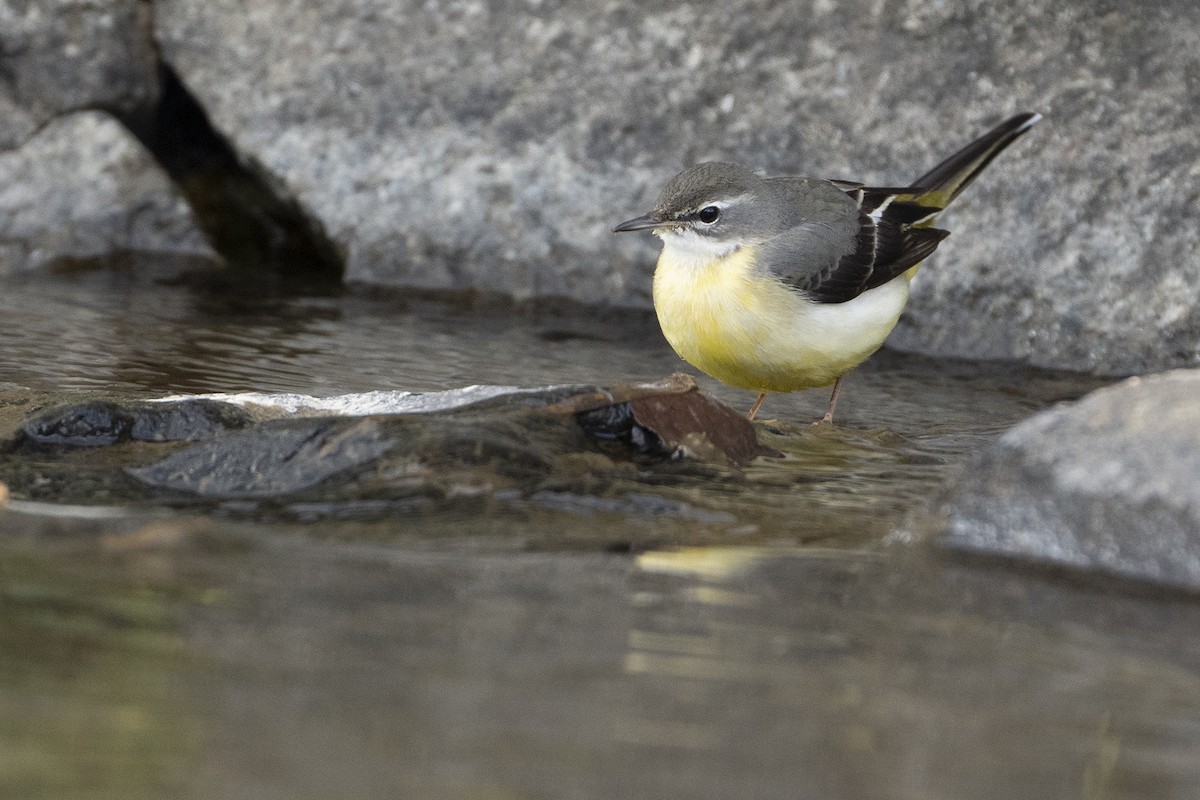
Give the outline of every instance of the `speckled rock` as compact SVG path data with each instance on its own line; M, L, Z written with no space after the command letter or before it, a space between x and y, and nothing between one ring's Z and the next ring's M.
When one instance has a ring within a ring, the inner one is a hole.
M1082 400L1037 415L1004 434L968 468L953 488L945 509L946 529L939 542L951 548L1101 572L1200 591L1200 370L1183 370L1144 378L1137 378L1094 392Z
M217 258L196 225L192 213L175 187L142 146L113 117L101 112L79 112L56 119L18 149L0 153L0 275L52 266L63 262L133 252L153 252L201 258L216 263Z
M519 297L565 295L591 302L647 306L655 245L649 237L611 237L610 226L647 209L664 181L683 164L707 158L736 159L770 171L903 183L1010 112L1037 109L1048 119L996 163L942 220L954 233L922 273L908 314L891 343L904 349L1112 373L1200 363L1200 307L1189 289L1200 281L1194 209L1200 150L1195 134L1200 95L1200 5L1181 0L1144 7L1106 3L867 2L593 3L576 0L397 2L162 0L156 4L156 31L166 57L239 150L317 219L345 254L349 280L381 284L488 289Z
M1037 2L1003 7L980 5L967 19L984 23L989 35L975 42L987 64L976 76L993 96L1013 96L1049 115L996 174L986 174L942 220L956 233L916 284L910 310L889 342L903 349L976 358L1016 359L1037 365L1120 375L1200 364L1200 304L1194 287L1200 279L1200 230L1193 218L1200 201L1200 144L1200 5L1172 1L1151 7L1100 2L1057 4Z
M119 115L135 114L152 104L159 90L155 47L150 33L153 3L131 0L0 0L0 151L16 147L50 119L74 110L97 107Z

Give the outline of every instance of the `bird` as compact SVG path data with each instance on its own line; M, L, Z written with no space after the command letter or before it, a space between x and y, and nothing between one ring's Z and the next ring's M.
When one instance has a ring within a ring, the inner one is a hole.
M895 188L868 187L862 182L789 176L763 177L747 165L705 161L683 170L667 182L651 212L616 225L613 232L649 231L663 241L653 278L653 302L664 337L682 359L726 384L760 393L746 416L754 421L767 395L833 385L827 411L814 425L831 424L845 374L876 352L897 323L909 297L910 284L919 266L950 233L932 226L938 214L1005 149L1041 119L1038 113L1022 113L1005 120L906 186Z

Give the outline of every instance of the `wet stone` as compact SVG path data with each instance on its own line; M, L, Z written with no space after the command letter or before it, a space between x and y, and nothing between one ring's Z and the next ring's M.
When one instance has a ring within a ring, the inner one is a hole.
M1200 370L1186 370L1130 380L1037 415L1009 430L978 458L952 487L942 512L940 544L947 548L1108 574L1196 591L1200 590L1200 408Z
M362 420L309 420L303 425L266 424L254 429L225 437L209 446L197 446L174 453L148 467L130 469L128 473L151 486L221 498L268 496L296 492L354 468L375 461L392 447L392 443L384 440L380 424L369 418Z
M606 405L576 414L577 422L591 436L599 440L620 442L642 455L671 458L695 458L744 464L761 455L774 455L778 452L759 444L753 428L741 414L710 397L697 394L644 396L627 402Z
M653 387L639 387L639 391L577 395L559 407L573 411L579 424L591 437L603 441L616 441L633 448L639 454L671 458L688 458L744 464L761 455L779 455L777 451L759 443L753 426L744 415L709 396L699 392L691 376L678 372Z
M755 430L743 415L700 392L690 377L677 375L656 383L613 387L571 386L530 389L486 387L422 394L400 392L318 399L281 395L273 407L271 396L205 397L134 403L100 400L51 409L26 422L8 448L17 455L28 446L63 450L62 470L78 471L80 464L71 452L126 442L191 442L165 453L153 446L118 452L103 462L136 483L114 481L110 492L139 494L145 487L220 501L279 498L294 502L325 503L333 514L341 502L360 508L419 497L447 504L495 497L522 498L544 493L603 494L617 482L637 483L620 464L633 458L645 465L673 463L676 477L691 470L732 469L770 451L758 445Z
M240 428L250 424L253 416L244 409L235 405L203 399L192 399L169 403L141 402L123 403L115 401L98 400L58 407L42 413L25 423L16 444L20 445L23 440L36 444L82 446L103 446L131 440L151 442L196 441L210 438L221 431Z

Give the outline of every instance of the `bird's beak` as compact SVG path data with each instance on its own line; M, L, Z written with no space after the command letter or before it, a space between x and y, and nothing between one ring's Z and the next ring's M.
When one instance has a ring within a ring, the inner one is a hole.
M613 232L627 232L651 229L667 226L672 223L665 221L651 213L621 223L613 228Z

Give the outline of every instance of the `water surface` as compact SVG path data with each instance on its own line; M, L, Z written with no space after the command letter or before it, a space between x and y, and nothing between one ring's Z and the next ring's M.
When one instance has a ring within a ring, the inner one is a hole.
M1191 798L1200 793L1200 656L1194 600L990 563L949 560L922 547L887 544L889 533L1004 428L1053 402L1077 396L1097 381L998 365L972 365L883 353L849 378L835 430L811 431L826 402L823 391L769 398L759 436L785 456L707 473L638 467L597 493L586 492L586 471L529 495L479 498L436 513L240 513L145 503L115 506L97 494L26 483L0 522L0 796L35 798L369 798L856 797L869 798ZM5 281L0 287L0 419L10 428L29 409L76 397L255 391L332 395L381 389L438 390L470 385L604 384L661 378L682 366L645 315L437 302L364 291L324 297L216 289L207 281L156 281L140 267ZM746 407L753 397L700 379L719 398ZM82 477L106 469L85 452L70 462Z

